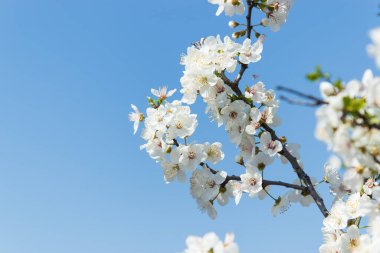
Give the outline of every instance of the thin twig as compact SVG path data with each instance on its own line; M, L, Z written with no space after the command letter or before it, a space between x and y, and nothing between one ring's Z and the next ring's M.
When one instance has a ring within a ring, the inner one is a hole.
M281 186L298 190L303 191L303 192L308 191L308 188L305 186L297 185L284 182L280 181L275 181L262 179L262 187L264 188L271 185ZM231 175L229 176L227 176L225 180L221 185L224 186L230 181L232 180L237 181L241 181L241 179L239 176ZM211 168L208 164L204 163L200 163L201 167L205 166L214 174L218 173L219 172Z
M321 105L320 103L316 102L310 102L298 100L291 99L284 96L280 96L279 98L284 101L290 104L304 106L313 107L317 107Z
M319 98L309 94L306 94L297 90L283 86L278 86L277 89L278 90L286 92L304 98L314 101L316 105L320 105L327 104L329 103Z

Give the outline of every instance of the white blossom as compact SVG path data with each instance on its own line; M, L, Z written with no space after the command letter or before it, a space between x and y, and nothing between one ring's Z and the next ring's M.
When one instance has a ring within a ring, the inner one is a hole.
M164 100L172 96L176 91L176 89L171 90L169 91L167 90L167 86L162 86L164 87L160 87L157 91L156 89L151 89L151 93L155 96L162 100Z
M239 50L239 61L244 64L247 64L257 62L261 59L261 54L263 50L263 42L264 38L262 35L255 43L251 44L252 43L250 39L245 39L242 46Z
M274 156L275 155L282 150L282 145L280 141L276 140L273 141L269 132L263 132L260 138L261 145L260 148L262 151L270 156Z
M204 145L202 144L193 144L186 146L186 145L179 147L181 155L179 159L180 164L185 168L191 171L194 171L199 164L207 159L207 155L204 149Z
M286 212L289 209L290 205L289 199L287 194L284 195L276 199L275 203L272 208L272 214L275 218L278 214Z
M278 31L283 24L285 23L290 10L293 4L293 0L269 0L265 3L268 5L272 5L274 9L274 11L270 13L268 17L269 19L268 25L271 27L272 31Z
M224 242L219 239L215 233L206 233L203 237L191 236L187 237L186 241L187 249L182 253L211 253L209 252L218 253L239 253L239 249L238 245L234 241L234 234L230 233L227 233Z
M138 109L135 105L131 104L131 106L134 111L129 114L129 120L133 122L134 124L134 134L136 134L140 122L143 121L144 117L144 116Z
M247 168L245 174L240 175L242 185L241 186L242 191L249 193L249 197L253 197L257 195L257 193L261 191L262 189L262 178L259 172L259 171L256 170L252 168Z
M244 5L242 0L209 0L210 3L219 5L216 15L218 16L224 11L226 16L233 16L236 12L236 14L241 15L244 13L245 9Z

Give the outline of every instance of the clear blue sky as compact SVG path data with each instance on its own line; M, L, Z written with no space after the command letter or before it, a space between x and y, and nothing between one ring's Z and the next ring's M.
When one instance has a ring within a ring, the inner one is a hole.
M131 102L143 108L150 88L162 85L178 88L182 69L179 63L180 54L186 51L187 46L205 36L219 34L226 35L231 33L225 17L214 17L216 7L208 4L206 0L189 1L75 0L1 0L0 6L0 253L176 253L184 249L186 236L190 234L200 235L212 230L222 236L229 231L235 232L242 252L293 253L316 252L322 238L320 231L322 217L315 206L306 209L295 205L286 213L274 219L270 215L271 201L260 201L243 198L238 208L234 204L218 209L219 215L215 222L200 213L190 195L188 186L175 183L167 185L163 182L161 169L143 152L139 151L140 137L132 135L132 125L127 121ZM306 82L303 76L318 64L345 79L360 77L367 67L374 68L373 62L367 58L365 47L369 42L366 31L380 24L380 18L376 17L378 0L298 0L287 22L279 33L268 32L262 61L250 68L248 73L257 75L270 87L285 85L317 94L317 86ZM324 145L314 139L314 109L290 106L283 103L279 112L284 124L277 130L292 142L300 142L302 157L307 171L312 175L321 177L323 164L329 156ZM204 121L203 104L199 103L192 109L199 114L200 125L194 141L217 141L222 136L225 152L232 158L236 150L227 140L222 130ZM290 167L277 164L269 169L268 178L290 180L294 178ZM238 174L239 169L228 157L219 167Z

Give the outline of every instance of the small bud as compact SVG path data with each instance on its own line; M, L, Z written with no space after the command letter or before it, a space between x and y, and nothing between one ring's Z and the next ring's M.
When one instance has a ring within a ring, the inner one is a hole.
M285 136L283 136L280 138L279 139L282 144L286 143L287 139Z
M234 32L232 35L233 40L234 39L238 39L240 36L240 32Z
M265 27L268 26L269 20L266 18L264 18L262 19L260 24Z
M371 148L371 155L376 156L378 156L380 153L379 148L375 146Z
M239 6L241 4L239 0L232 0L231 2L233 6Z
M331 83L327 82L322 82L320 85L320 91L324 97L327 97L332 96L336 94L336 90L334 86Z
M257 32L255 32L255 37L258 38L262 35L261 34Z
M357 173L359 174L363 174L364 173L364 169L366 169L362 166L360 165L355 168Z
M266 165L263 163L259 163L258 166L257 166L260 171L263 171L265 169Z
M171 153L172 149L171 146L169 146L166 151L167 154Z
M234 28L240 25L238 22L231 20L231 22L230 20L228 24L230 28Z
M260 151L259 147L255 147L255 154L257 155Z
M240 34L240 36L245 36L246 34L246 30L243 30L239 32Z
M238 155L236 156L235 157L235 161L237 164L244 165L244 161L242 156Z

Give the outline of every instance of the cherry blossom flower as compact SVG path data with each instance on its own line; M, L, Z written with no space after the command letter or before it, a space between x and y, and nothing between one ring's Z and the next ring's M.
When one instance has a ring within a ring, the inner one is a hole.
M181 154L179 161L181 165L182 166L187 169L191 171L194 171L199 164L207 159L207 155L204 150L204 145L200 144L191 144L191 145L179 147Z
M288 198L288 194L286 194L278 198L275 202L275 203L272 208L272 214L275 218L278 214L286 212L289 208L290 207L290 203Z
M268 5L273 6L274 10L268 14L269 21L268 24L274 32L278 31L283 24L285 23L290 10L293 4L293 0L269 0L265 3Z
M169 91L167 90L167 86L162 86L164 87L160 87L157 91L156 89L151 89L151 93L155 96L162 100L164 100L172 96L176 91L176 89L171 90Z
M215 174L210 171L208 167L204 167L203 170L198 170L194 171L190 181L191 188L190 188L192 196L197 199L202 199L202 201L214 201L218 194L219 194L220 186L226 179L227 173L223 171L219 172Z
M242 184L241 187L242 191L247 192L251 198L257 195L257 193L261 191L262 189L262 178L259 172L256 170L252 168L247 168L245 173L240 176Z
M201 237L193 236L189 236L186 240L187 249L182 253L211 253L209 252L218 253L239 253L239 249L238 245L234 241L234 234L230 233L227 233L224 242L219 239L215 233L208 233Z
M138 129L139 123L144 120L144 115L140 112L136 106L132 104L131 106L134 111L129 114L129 120L133 122L134 122L134 133L135 135Z
M242 1L243 0L210 0L208 1L212 4L218 4L219 6L217 11L216 14L218 16L224 11L226 16L233 16L236 12L236 14L241 15L244 13L245 9L244 5Z
M224 159L224 154L221 149L222 148L222 144L219 142L217 142L210 144L208 142L204 144L204 148L207 155L207 160L214 164L215 164Z
M247 64L257 62L261 59L261 54L263 50L263 44L264 36L262 36L253 44L251 44L251 40L249 39L245 39L242 46L239 50L239 61L244 64Z
M260 138L261 146L260 146L262 151L270 156L274 156L275 155L282 150L282 146L281 142L277 140L273 141L269 132L263 132Z

